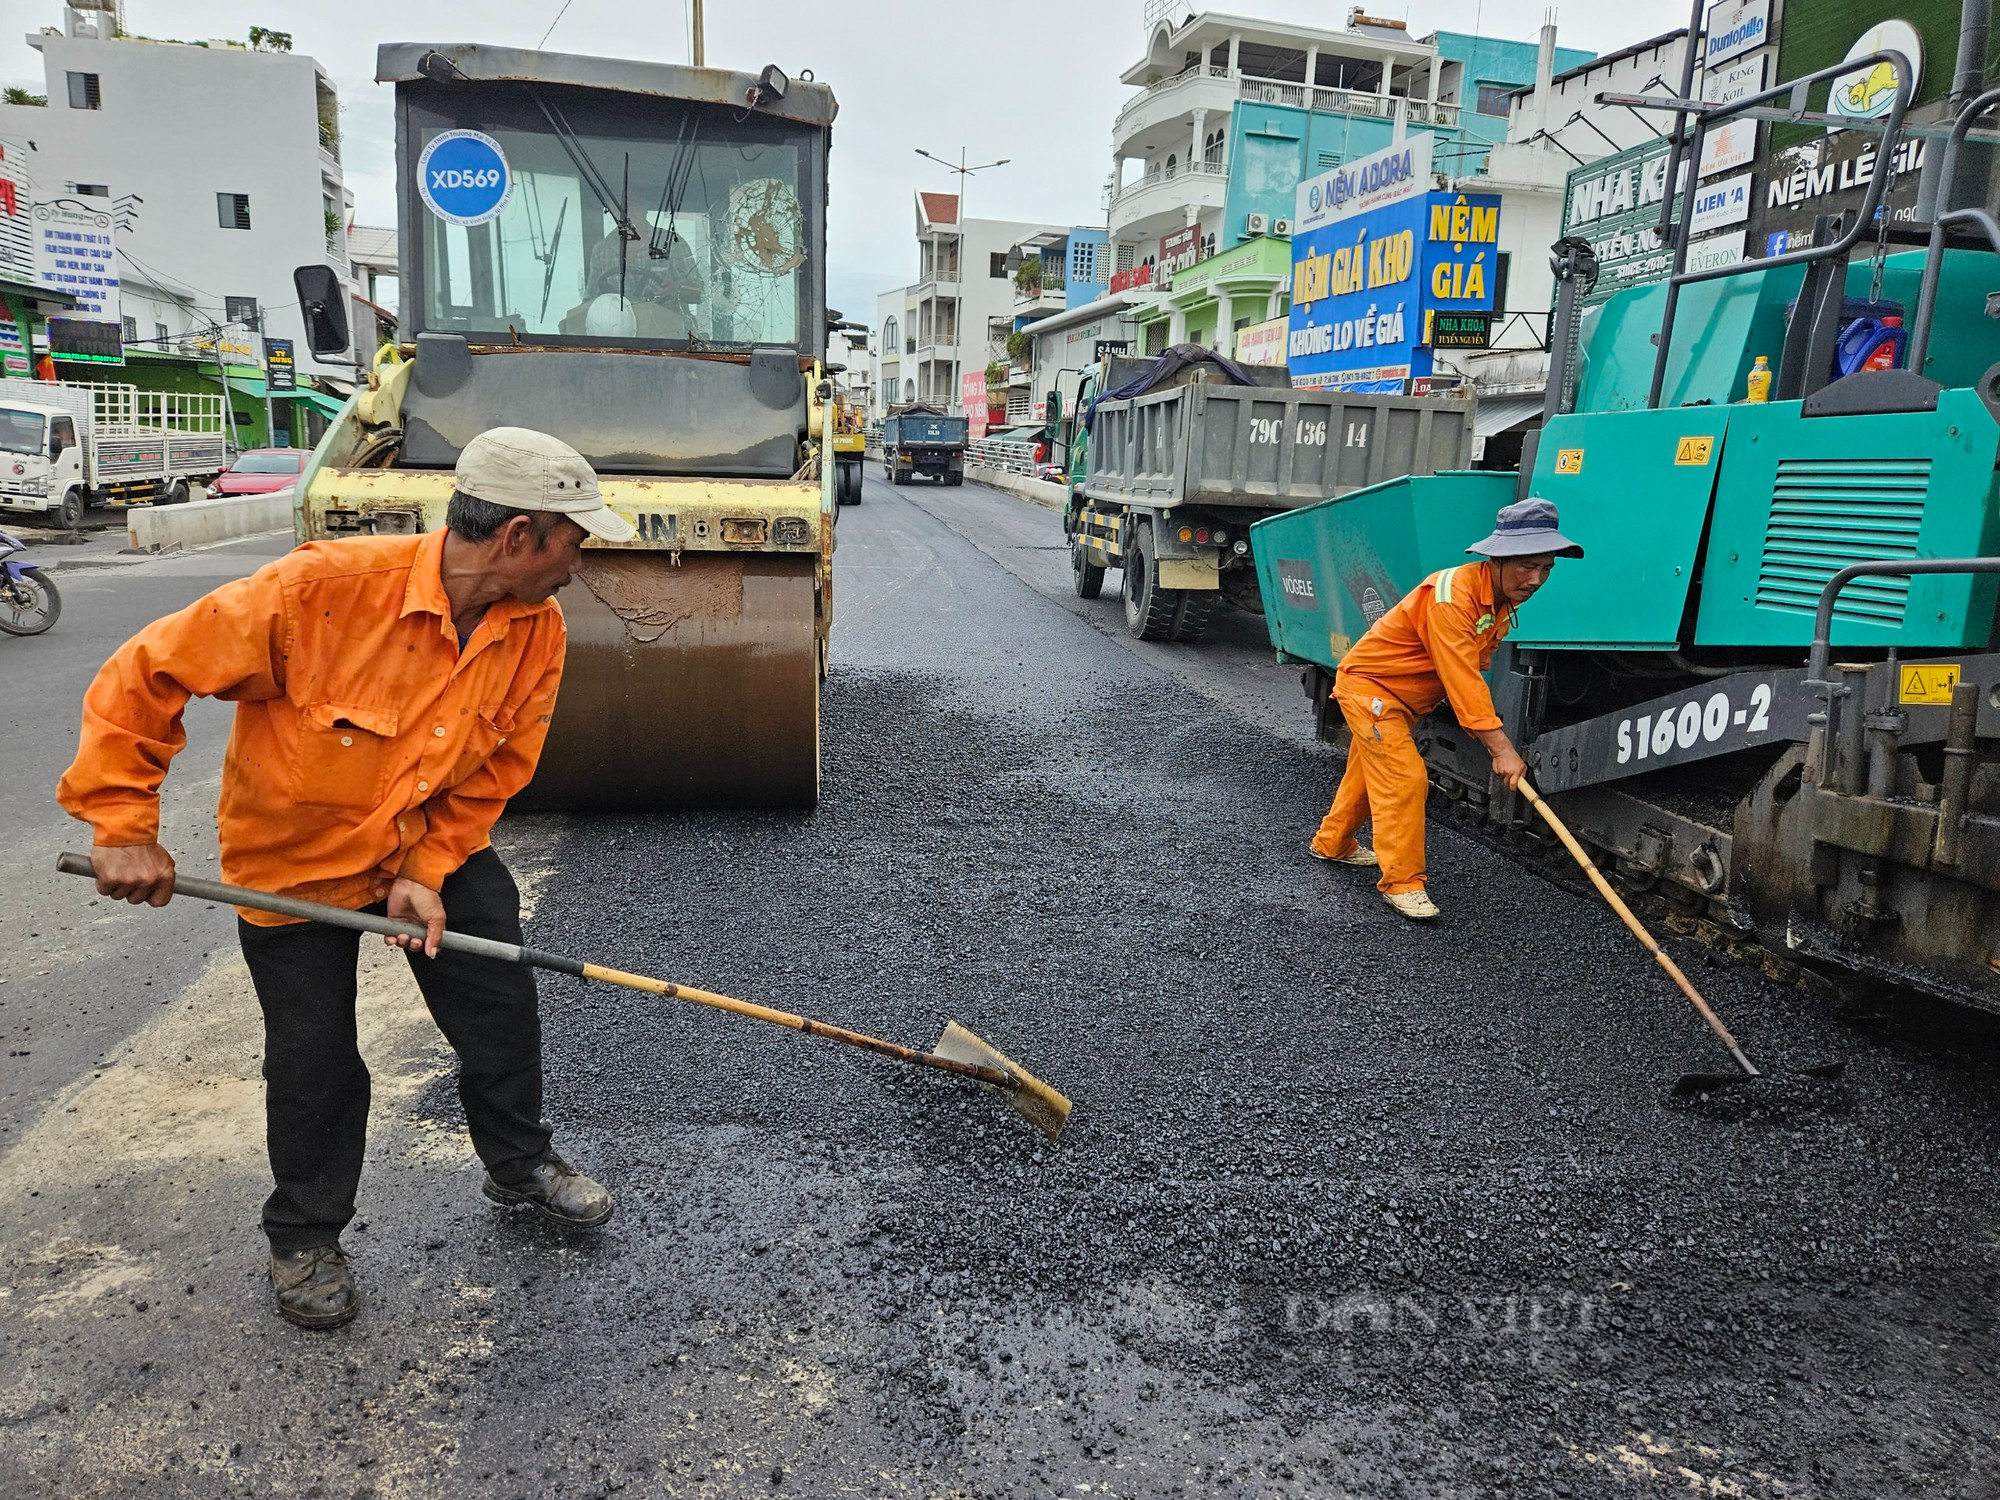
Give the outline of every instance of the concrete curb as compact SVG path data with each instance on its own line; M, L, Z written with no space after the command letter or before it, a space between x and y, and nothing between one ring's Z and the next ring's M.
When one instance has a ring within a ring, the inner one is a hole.
M1068 493L1062 485L1031 478L1004 470L968 464L965 470L968 479L979 484L1013 494L1045 508L1057 511L1065 510Z
M175 545L190 547L289 528L292 523L293 492L289 488L269 494L219 497L172 506L150 506L135 508L127 512L128 546L137 551L151 552Z

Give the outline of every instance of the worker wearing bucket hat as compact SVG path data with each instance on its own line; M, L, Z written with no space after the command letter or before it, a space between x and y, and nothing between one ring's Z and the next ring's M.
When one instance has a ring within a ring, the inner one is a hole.
M538 998L530 970L439 948L449 911L451 932L520 943L519 891L489 840L497 816L533 774L552 717L567 641L554 593L570 580L586 536L629 541L634 529L605 505L591 465L570 446L538 431L501 427L471 438L460 454L444 528L425 535L382 535L308 544L147 627L110 657L86 693L77 755L57 789L62 806L94 829L92 863L102 895L159 906L171 898L176 867L159 842L159 789L184 738L181 715L191 696L226 698L237 705L218 807L222 872L229 883L416 923L427 937L401 939L427 1006L461 1062L458 1088L490 1200L531 1206L569 1228L593 1228L612 1216L612 1195L556 1156L544 1121ZM264 1016L267 1141L275 1186L262 1211L277 1311L302 1328L332 1328L354 1317L359 1297L338 1237L355 1212L370 1101L370 1076L357 1047L357 934L344 928L242 910L238 936Z
M1582 548L1561 534L1554 504L1531 497L1502 508L1492 534L1466 549L1482 559L1429 575L1372 625L1340 661L1332 696L1353 733L1348 761L1335 799L1310 846L1316 858L1379 870L1378 888L1391 906L1405 917L1426 921L1440 914L1427 890L1424 831L1428 773L1413 736L1416 721L1447 700L1460 725L1490 752L1495 776L1514 788L1528 769L1505 733L1483 676L1521 607L1545 583L1557 557L1582 558ZM1375 842L1372 849L1358 842L1358 829L1372 817Z

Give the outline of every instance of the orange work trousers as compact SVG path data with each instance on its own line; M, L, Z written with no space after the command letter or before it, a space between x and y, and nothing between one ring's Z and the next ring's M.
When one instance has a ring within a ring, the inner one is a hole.
M1391 896L1425 888L1425 806L1428 789L1427 769L1412 736L1414 717L1398 699L1338 686L1333 696L1352 732L1346 767L1335 798L1314 839L1313 849L1335 859L1352 851L1358 845L1357 830L1372 817L1375 851L1380 862L1379 890Z

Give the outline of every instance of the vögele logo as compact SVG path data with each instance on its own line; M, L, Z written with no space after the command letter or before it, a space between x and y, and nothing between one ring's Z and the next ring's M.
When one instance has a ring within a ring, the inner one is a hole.
M442 132L425 146L418 165L420 195L429 210L451 223L469 226L483 223L497 216L505 206L512 188L511 172L499 143L484 133L468 130Z

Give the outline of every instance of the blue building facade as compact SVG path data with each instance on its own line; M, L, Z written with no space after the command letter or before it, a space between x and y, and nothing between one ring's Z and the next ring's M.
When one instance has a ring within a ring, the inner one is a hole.
M1292 218L1295 196L1302 182L1388 148L1394 140L1394 120L1365 114L1310 111L1299 106L1238 99L1230 119L1228 186L1217 249L1227 248L1250 236L1249 215L1262 214L1269 225ZM1534 84L1538 44L1440 31L1435 36L1440 58L1463 65L1457 128L1447 130L1412 123L1410 130L1429 129L1434 136L1435 169L1456 178L1482 172L1487 151L1507 136L1509 93ZM1584 50L1556 48L1554 68L1558 73L1590 61L1594 54Z

